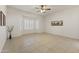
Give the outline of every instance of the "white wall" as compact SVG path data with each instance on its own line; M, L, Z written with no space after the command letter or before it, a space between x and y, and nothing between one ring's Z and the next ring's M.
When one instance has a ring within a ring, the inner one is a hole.
M6 34L7 36L6 31L6 26L0 26L0 53L4 45L7 38ZM6 6L4 5L0 5L0 11L4 11L3 12L6 16Z
M0 26L0 53L4 45L7 38L6 35L7 35L6 32L6 27L4 26Z
M46 20L47 20L46 23L46 32L59 35L64 36L66 36L72 38L79 39L79 7L74 7L76 8L72 8L58 12L50 14L52 15L47 15ZM51 21L54 20L63 20L64 26L51 26Z
M7 25L14 25L14 29L12 33L13 37L19 36L25 33L31 32L35 32L37 30L29 31L24 31L23 28L23 22L22 24L23 20L23 17L26 16L28 18L26 19L31 18L35 20L40 20L40 24L39 27L40 27L37 32L43 32L42 18L41 16L28 12L22 11L15 8L9 7L6 9L8 10L7 13L7 23L6 21Z

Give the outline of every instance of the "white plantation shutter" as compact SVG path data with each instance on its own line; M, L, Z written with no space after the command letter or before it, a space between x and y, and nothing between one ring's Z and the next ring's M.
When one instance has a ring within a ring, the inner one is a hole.
M35 23L36 23L36 29L39 29L39 21L37 19Z
M34 30L32 29L37 30L39 29L39 20L36 20L24 18L24 30Z

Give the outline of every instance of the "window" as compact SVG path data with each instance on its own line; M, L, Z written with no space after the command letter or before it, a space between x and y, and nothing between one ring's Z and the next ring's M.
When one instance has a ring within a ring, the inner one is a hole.
M40 21L36 20L36 29L39 29L39 22Z
M39 20L28 19L24 19L24 30L38 30L39 28Z

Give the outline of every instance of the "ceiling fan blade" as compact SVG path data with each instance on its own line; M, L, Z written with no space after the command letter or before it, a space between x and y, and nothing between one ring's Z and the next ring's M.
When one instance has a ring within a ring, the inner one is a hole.
M48 9L44 9L47 10L51 10L49 7Z
M41 8L35 7L35 9L39 9Z
M39 12L40 12L40 10L36 11Z

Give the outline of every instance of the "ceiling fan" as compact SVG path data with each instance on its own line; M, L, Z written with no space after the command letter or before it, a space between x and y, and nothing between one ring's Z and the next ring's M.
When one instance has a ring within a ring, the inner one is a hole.
M38 12L45 13L47 11L51 10L51 8L48 8L47 5L40 5L40 9L39 7L36 7L36 9L39 9Z

